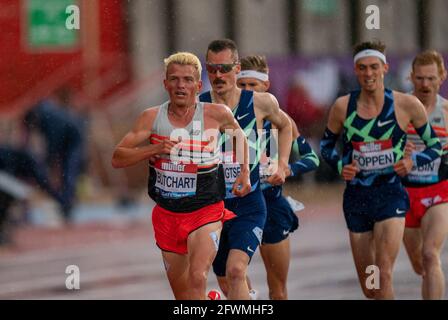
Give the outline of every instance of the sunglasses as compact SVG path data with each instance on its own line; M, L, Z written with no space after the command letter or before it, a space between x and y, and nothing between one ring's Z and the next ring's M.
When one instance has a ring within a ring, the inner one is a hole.
M214 74L218 72L218 71L221 73L227 73L231 71L236 64L237 63L225 64L215 64L207 63L206 66L207 71L210 73Z

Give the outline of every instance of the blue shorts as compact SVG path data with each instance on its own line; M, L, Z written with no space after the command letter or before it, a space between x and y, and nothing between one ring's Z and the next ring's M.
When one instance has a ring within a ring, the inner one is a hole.
M245 252L251 259L261 242L264 227L266 220L266 212L267 214L266 204L261 189L258 188L243 198L234 198L225 200L225 205L226 209L233 211L238 217L225 222L222 230L217 254L213 263L213 271L218 276L225 276L227 258L231 249L238 249Z
M360 233L372 231L375 223L383 221L392 218L405 218L405 214L409 209L409 197L407 192L400 182L391 184L384 184L376 186L357 186L347 185L343 198L343 210L348 229L353 232Z
M267 210L268 212L265 226L263 231L263 235L262 244L274 244L282 241L287 238L290 233L297 229L299 225L299 221L297 215L293 211L287 200L282 196L274 199L270 198L266 199Z

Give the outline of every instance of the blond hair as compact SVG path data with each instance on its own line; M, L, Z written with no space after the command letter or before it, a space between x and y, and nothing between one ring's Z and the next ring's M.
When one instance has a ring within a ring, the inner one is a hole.
M165 72L167 71L169 64L189 65L193 66L197 72L197 79L200 79L202 71L202 67L199 58L195 55L191 53L187 52L179 52L169 56L168 58L164 59L165 68Z

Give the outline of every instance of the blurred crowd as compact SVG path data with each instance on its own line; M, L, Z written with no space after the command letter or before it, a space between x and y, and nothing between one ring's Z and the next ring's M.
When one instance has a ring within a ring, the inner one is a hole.
M70 224L73 216L73 208L76 202L76 189L82 173L86 171L87 161L87 146L86 135L88 128L88 120L85 115L75 112L70 103L70 89L62 88L49 97L41 100L29 108L18 117L18 122L20 139L18 143L4 142L0 144L0 170L2 183L0 185L0 244L11 242L10 230L8 213L15 202L22 202L22 212L20 220L26 220L28 207L26 203L28 199L26 190L29 185L38 187L54 200L65 223ZM32 143L36 135L44 144L41 152L35 152Z

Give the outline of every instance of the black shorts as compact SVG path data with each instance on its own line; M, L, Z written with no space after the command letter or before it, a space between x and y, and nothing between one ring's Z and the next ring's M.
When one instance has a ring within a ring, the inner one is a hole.
M262 243L265 244L273 244L278 243L282 241L288 237L288 235L297 229L299 225L299 221L297 216L294 212L286 199L282 196L274 199L268 198L266 199L267 211L267 217L265 227L264 227Z
M400 182L398 183L377 185L373 186L359 186L347 185L343 198L343 210L348 229L353 232L359 233L372 231L375 223L392 218L405 218L406 213L409 209L409 197L407 192Z

